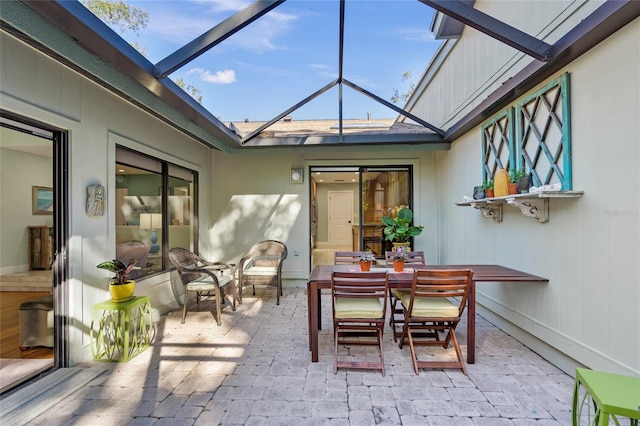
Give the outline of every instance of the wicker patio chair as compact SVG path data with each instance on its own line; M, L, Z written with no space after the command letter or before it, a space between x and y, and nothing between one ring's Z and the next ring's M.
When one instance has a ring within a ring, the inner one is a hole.
M238 280L238 292L239 302L242 303L242 294L244 286L253 286L253 295L255 295L255 285L261 285L276 286L277 305L279 305L280 296L282 296L282 265L288 254L286 245L279 241L273 240L264 240L253 245L245 256L240 260L237 268Z
M184 325L186 317L189 293L195 293L197 310L199 311L199 306L200 298L205 295L210 297L212 292L215 298L216 308L216 312L215 316L217 325L221 326L221 315L223 298L227 298L230 294L233 299L231 306L234 312L236 309L235 304L236 286L235 273L234 269L231 265L221 262L210 262L192 252L183 248L171 248L168 253L170 261L176 268L179 274L185 290L185 296L183 306L183 313L182 322Z

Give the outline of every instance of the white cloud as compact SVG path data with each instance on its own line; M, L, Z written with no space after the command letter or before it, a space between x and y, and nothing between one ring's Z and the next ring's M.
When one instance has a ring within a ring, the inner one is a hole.
M250 5L250 1L235 1L215 0L211 1L195 1L190 3L202 6L195 16L193 10L186 7L180 8L180 2L160 2L158 7L149 7L150 19L146 28L141 32L142 44L152 44L160 42L172 47L169 53L204 33L227 18ZM291 29L291 23L298 19L297 16L273 10L222 43L225 49L242 49L260 53L281 48L273 40L283 38ZM218 52L222 46L217 47Z
M235 11L239 11L245 8L251 4L251 1L229 0L207 0L200 2L196 2L201 4L211 5L212 10L216 12Z
M209 71L201 68L194 68L188 71L187 75L196 74L200 76L200 80L208 83L219 84L230 84L236 82L235 74L234 70L229 69L218 71L213 74Z
M405 28L396 32L405 40L421 42L436 42L434 34L428 30L424 29L417 29Z

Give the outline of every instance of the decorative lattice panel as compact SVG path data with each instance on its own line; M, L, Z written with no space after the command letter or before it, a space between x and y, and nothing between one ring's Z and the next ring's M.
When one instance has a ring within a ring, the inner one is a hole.
M515 144L513 118L514 114L512 107L499 114L491 120L483 125L482 130L483 181L492 179L500 168L510 169L515 163Z
M568 74L565 74L518 103L515 111L518 154L518 168L532 174L533 180L533 185L538 186L557 183L562 183L562 190L572 190L570 136L569 103L569 87Z

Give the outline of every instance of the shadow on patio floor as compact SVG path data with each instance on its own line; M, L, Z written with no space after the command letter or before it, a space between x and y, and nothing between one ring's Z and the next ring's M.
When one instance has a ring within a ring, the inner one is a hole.
M181 310L164 315L157 325L156 340L151 347L126 364L87 362L84 367L106 369L101 375L36 418L31 424L149 424L157 422L174 425L255 424L432 424L499 425L541 423L547 425L570 425L573 379L479 316L477 324L477 363L468 366L469 377L456 370L420 371L419 376L414 375L407 346L399 350L388 327L385 331L385 377L375 371L341 370L334 375L329 296L323 293L323 329L320 333L320 362L311 364L307 332L307 304L305 290L287 288L279 306L275 304L274 288L257 289L257 297L245 290L244 302L234 313L228 306L223 309L222 326L218 327L209 309L215 308L212 302L201 302L201 312L189 311L185 325L180 323ZM466 325L461 323L457 336L464 347Z

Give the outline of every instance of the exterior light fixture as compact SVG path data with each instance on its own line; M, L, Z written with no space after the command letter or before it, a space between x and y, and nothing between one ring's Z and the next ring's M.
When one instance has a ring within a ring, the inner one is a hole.
M291 169L291 183L294 184L299 184L303 183L304 179L304 176L303 169Z

